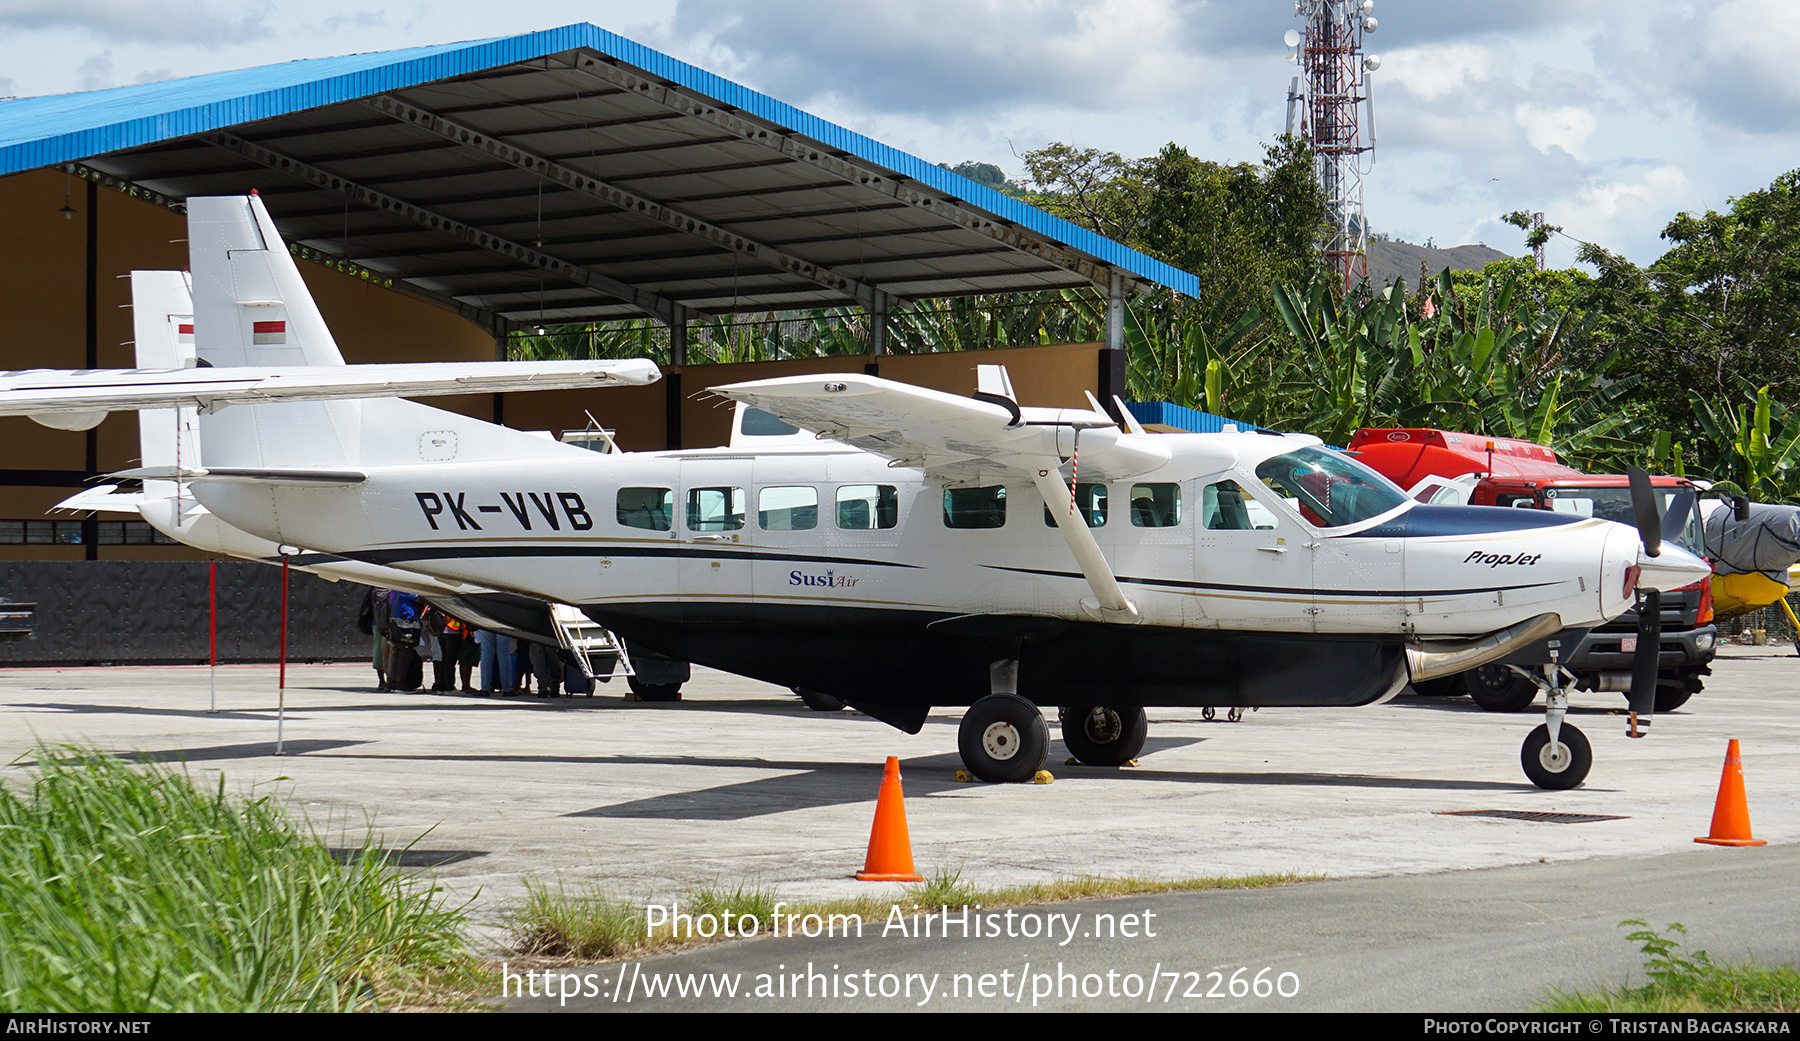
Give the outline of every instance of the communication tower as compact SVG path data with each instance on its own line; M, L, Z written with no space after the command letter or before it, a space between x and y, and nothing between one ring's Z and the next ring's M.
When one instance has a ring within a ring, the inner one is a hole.
M1294 13L1305 22L1303 30L1289 30L1283 37L1289 49L1288 60L1301 68L1289 90L1288 133L1293 133L1296 107L1301 115L1299 135L1312 150L1332 226L1323 254L1328 266L1342 275L1345 290L1368 279L1366 246L1367 232L1363 203L1364 155L1375 147L1374 119L1367 75L1380 67L1379 56L1363 53L1363 36L1378 29L1373 0L1294 0ZM1361 129L1365 115L1369 126L1366 142Z

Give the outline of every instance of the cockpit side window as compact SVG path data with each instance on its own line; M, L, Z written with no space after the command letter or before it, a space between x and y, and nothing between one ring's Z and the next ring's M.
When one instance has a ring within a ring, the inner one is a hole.
M1251 530L1255 528L1247 503L1252 501L1235 481L1226 480L1205 486L1201 494L1201 523L1207 530Z

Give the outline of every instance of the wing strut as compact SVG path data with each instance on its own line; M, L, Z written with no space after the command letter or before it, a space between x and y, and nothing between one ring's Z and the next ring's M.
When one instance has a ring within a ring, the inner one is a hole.
M1095 620L1118 623L1134 623L1140 620L1139 608L1126 597L1085 520L1074 508L1074 493L1061 476L1057 461L1045 460L1034 472L1034 482L1095 596L1081 599L1082 610Z

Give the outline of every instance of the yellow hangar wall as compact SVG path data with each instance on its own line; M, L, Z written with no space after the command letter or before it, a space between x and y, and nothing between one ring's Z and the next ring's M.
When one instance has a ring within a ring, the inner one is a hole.
M128 272L186 268L185 219L166 206L56 171L33 171L0 179L0 229L7 247L0 259L0 369L130 367L134 365ZM750 380L819 372L864 372L966 396L975 389L977 364L1006 364L1023 405L1087 408L1084 391L1125 396L1123 353L1084 343L1012 349L920 355L862 355L788 361L671 367L661 382L650 387L434 398L428 404L522 429L558 431L586 427L590 412L629 451L717 446L728 441L732 406L705 388ZM298 266L349 363L490 360L498 350L493 334L448 309L319 264L300 262ZM138 465L137 417L121 412L87 433L52 430L23 417L0 417L0 520L82 519L65 515L49 519L48 509L86 485L89 477ZM193 560L206 555L185 546L99 545L97 518L87 518L80 543L0 544L0 560Z

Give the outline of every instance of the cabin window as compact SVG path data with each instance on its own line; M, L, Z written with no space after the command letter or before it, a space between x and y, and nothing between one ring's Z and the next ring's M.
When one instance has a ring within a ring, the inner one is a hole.
M1146 528L1173 527L1181 522L1181 500L1179 484L1153 484L1136 484L1131 487L1131 520L1133 526Z
M968 488L946 488L944 492L943 519L947 528L961 529L1001 528L1005 525L1006 489L1002 486Z
M846 486L837 489L837 527L844 530L872 530L893 528L897 526L898 507L896 486L870 485Z
M791 531L816 529L818 521L818 493L812 486L774 486L761 489L758 498L759 528L771 531Z
M729 487L703 487L689 489L686 501L686 525L688 530L699 532L732 531L743 529L745 522L745 496L743 488Z
M626 527L658 531L671 530L674 494L671 488L625 487L619 489L616 502L616 516L619 524Z
M1085 519L1088 527L1092 528L1104 526L1106 522L1108 500L1106 484L1078 483L1075 487L1075 504ZM1058 522L1047 505L1044 512L1044 521L1047 526L1055 526Z

